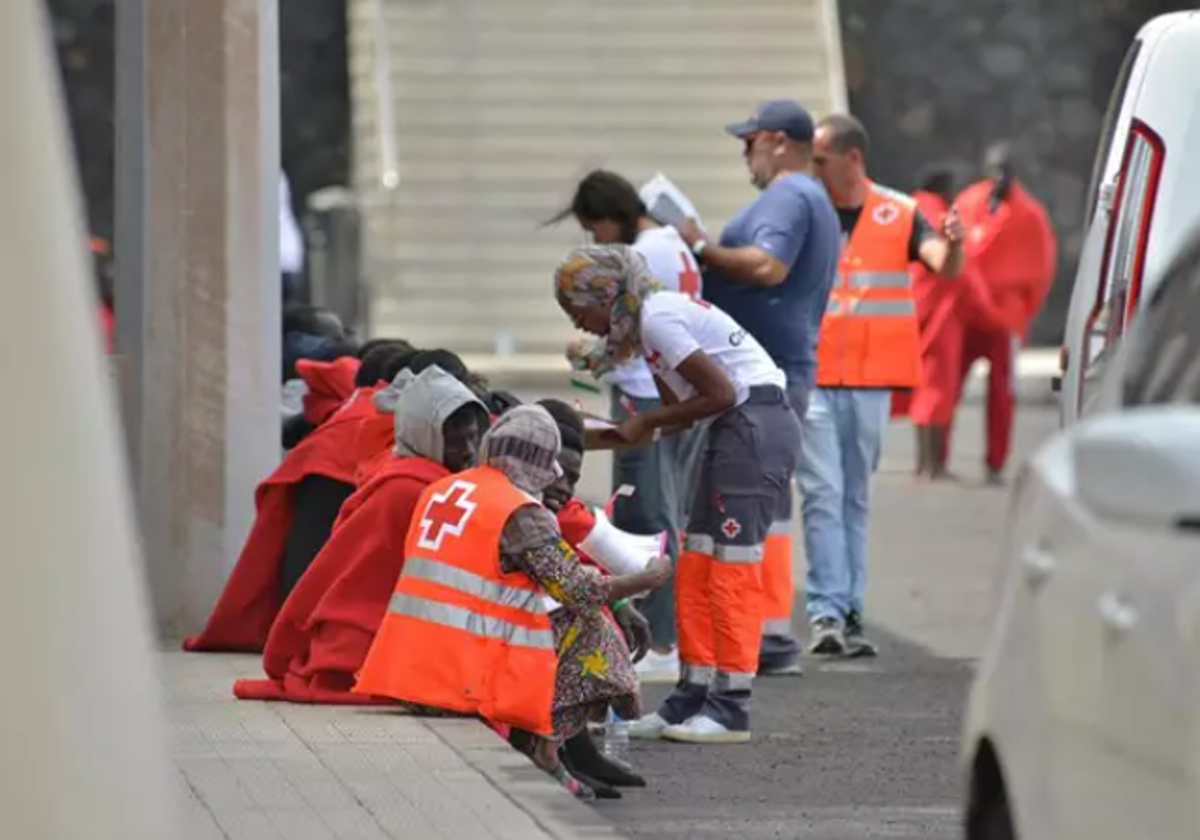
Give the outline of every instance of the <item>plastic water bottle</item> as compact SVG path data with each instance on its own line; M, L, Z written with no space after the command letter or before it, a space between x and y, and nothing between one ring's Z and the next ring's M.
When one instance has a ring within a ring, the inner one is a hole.
M621 718L610 708L605 728L605 734L603 744L603 754L608 758L627 765L629 758L629 722Z

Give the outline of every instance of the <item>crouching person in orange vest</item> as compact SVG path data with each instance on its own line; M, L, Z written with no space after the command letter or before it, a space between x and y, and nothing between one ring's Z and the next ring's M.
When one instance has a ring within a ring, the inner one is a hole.
M355 687L355 692L393 698L420 708L470 715L542 736L532 750L533 761L581 798L592 798L592 790L571 777L557 757L558 742L605 718L609 705L627 719L639 713L636 673L618 628L600 616L606 603L658 588L670 578L670 560L656 557L642 573L606 578L579 563L559 533L554 515L541 504L541 495L559 476L560 430L551 415L541 406L520 406L502 415L483 438L478 467L437 481L422 493L406 539L404 568ZM565 614L596 613L594 640L584 651L570 635L576 621L552 624L545 595L566 607ZM562 666L583 674L583 680L571 679L572 693L563 692ZM576 651L573 661L560 663L557 649Z

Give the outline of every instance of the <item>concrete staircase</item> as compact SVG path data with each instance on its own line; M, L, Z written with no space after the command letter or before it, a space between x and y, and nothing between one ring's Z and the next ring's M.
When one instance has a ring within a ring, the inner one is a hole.
M612 168L639 184L661 169L690 195L710 230L716 230L753 195L736 141L723 134L723 124L746 117L760 100L783 96L799 99L818 115L845 106L835 0L502 0L350 0L350 24L356 148L356 187L364 206L374 334L402 335L420 346L443 346L467 353L558 353L574 332L549 294L553 269L567 248L584 241L573 220L547 230L541 224L567 204L578 178L594 167ZM389 123L400 183L386 189Z

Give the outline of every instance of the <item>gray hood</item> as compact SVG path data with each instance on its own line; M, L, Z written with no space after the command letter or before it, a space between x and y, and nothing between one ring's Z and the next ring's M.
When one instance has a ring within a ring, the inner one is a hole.
M443 426L447 419L459 409L468 404L477 405L486 414L486 406L465 385L434 364L415 376L410 370L403 370L388 387L377 393L375 403L380 410L395 413L395 453L399 456L415 456L441 463L444 455Z

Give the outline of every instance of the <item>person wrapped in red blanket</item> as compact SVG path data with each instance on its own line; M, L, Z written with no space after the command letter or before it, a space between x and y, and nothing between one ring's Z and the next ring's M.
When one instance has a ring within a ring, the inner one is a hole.
M355 378L356 389L336 412L286 454L280 466L258 486L256 493L256 518L236 564L203 631L183 642L185 651L261 652L277 612L289 592L328 536L341 505L354 489L354 473L361 462L376 453L358 449L360 424L379 413L371 398L393 375L405 356L394 347L379 347L366 355Z
M233 693L242 699L361 705L376 703L372 698L349 693L374 636L404 562L404 542L417 500L425 488L446 475L472 466L487 422L486 409L468 388L438 366L429 366L418 375L405 370L394 385L399 389L394 405L395 453L347 501L328 541L282 607L270 631L264 651L265 680L238 680Z

